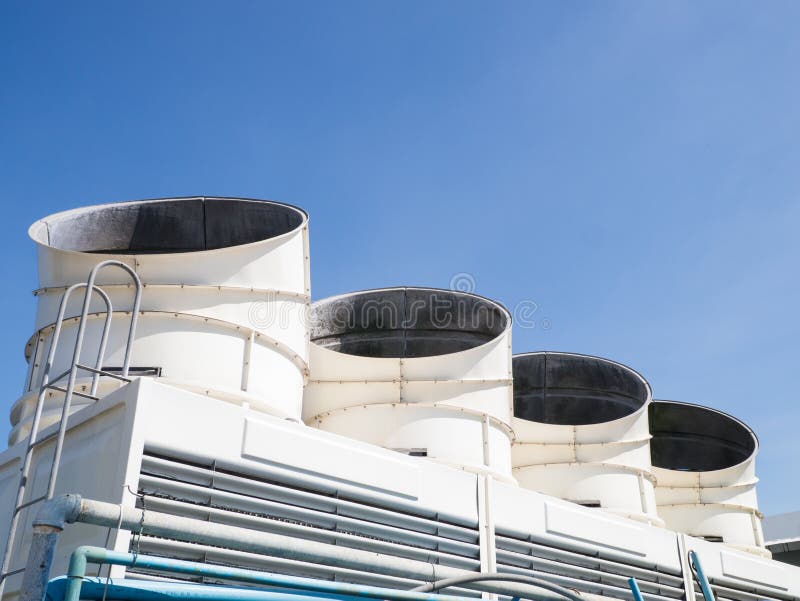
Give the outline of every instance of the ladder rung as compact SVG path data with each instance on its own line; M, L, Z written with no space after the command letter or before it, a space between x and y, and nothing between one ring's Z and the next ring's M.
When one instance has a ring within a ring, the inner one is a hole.
M48 384L44 385L44 388L49 388L57 382L63 378L71 372L71 369L68 369L54 378L50 380L49 380Z
M36 447L41 445L49 441L58 436L58 431L56 431L42 438L29 443L28 447L28 451L32 450Z
M76 367L94 373L110 377L126 382L131 382L130 378L99 369L87 366L80 364L76 364Z
M26 508L47 499L47 495L41 495L43 496L37 497L19 505L15 509L15 514Z
M81 397L96 401L98 401L99 397L92 395L73 390L72 394ZM47 386L50 388L57 391L62 392L66 394L68 392L65 388L57 386Z

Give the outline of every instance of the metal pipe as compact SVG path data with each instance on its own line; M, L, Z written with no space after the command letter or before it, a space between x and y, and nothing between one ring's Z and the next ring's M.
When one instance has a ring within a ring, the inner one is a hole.
M386 575L427 580L435 579L439 568L421 561L395 557L369 551L348 548L235 526L211 523L190 518L126 507L122 507L121 517L119 505L82 499L79 516L76 521L105 527L116 526L143 534L261 554L288 559L333 565L367 571L373 570L377 567Z
M87 577L83 582L80 595L82 601L101 601L112 600L139 601L322 601L325 597L336 601L358 601L364 597L345 596L339 597L312 592L299 591L283 592L270 588L255 588L240 586L218 586L186 582L152 581L136 579L111 579ZM48 599L63 601L67 583L67 577L59 577L51 582L48 589ZM468 601L462 597L457 601Z
M226 566L205 564L176 559L116 552L97 547L83 546L78 548L71 554L66 593L63 601L76 601L80 599L81 587L88 564L106 564L149 569L196 576L205 576L247 583L332 594L402 601L463 601L459 597L400 590L274 574L259 571Z
M43 516L37 519L37 524L44 525L79 522L105 527L123 528L134 532L192 543L199 543L286 559L344 568L414 580L435 581L445 578L461 577L475 573L469 571L360 549L354 549L234 526L219 524L81 498L79 495L67 495L44 503L40 512ZM520 597L530 597L530 586L498 585L487 583L469 583L466 588ZM536 598L545 601L562 601L563 595L537 592ZM29 557L28 569L37 570L36 561ZM40 601L39 599L27 598L21 601ZM60 522L53 514L63 517Z
M527 584L556 593L574 601L585 601L578 593L532 576L527 576L511 574L503 574L495 572L484 572L439 580L416 587L411 591L420 592L437 591L444 588L477 582L492 581L514 582L515 583Z
M48 581L48 576L52 563L58 535L62 531L56 528L45 526L36 526L34 530L30 545L28 561L23 574L23 579L20 591L20 601L42 601L46 593Z
M695 551L691 550L688 553L689 561L689 565L695 576L699 584L706 601L716 601L715 597L707 577L704 572L698 557Z
M63 495L45 502L41 507L34 520L33 527L33 535L22 582L20 601L42 601L47 588L49 573L56 547L58 534L62 531L66 524L76 521L80 510L81 500L80 495Z
M113 312L110 300L104 291L101 293L106 296L107 302L107 313L102 332L95 365L96 371L93 373L89 396L96 396L98 386L106 350ZM95 288L99 291L101 289Z
M635 578L631 578L627 581L631 589L634 601L644 601L642 594L640 590L637 582Z

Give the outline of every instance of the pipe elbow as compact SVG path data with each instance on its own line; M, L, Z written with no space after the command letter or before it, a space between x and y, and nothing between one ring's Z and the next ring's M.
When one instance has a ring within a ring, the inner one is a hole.
M34 527L45 526L63 530L66 524L75 522L80 513L82 499L79 494L66 494L51 499L44 502L37 513L33 523Z

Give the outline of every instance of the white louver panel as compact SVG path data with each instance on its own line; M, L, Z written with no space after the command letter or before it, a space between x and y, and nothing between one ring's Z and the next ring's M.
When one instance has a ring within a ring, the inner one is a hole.
M798 597L790 594L777 591L772 588L765 587L754 584L751 586L743 586L743 583L724 578L718 578L711 577L709 580L717 601L798 601ZM698 589L695 594L696 601L705 601Z
M230 465L216 465L214 460L186 459L146 450L142 461L139 484L139 506L154 511L264 531L407 558L472 571L480 571L479 528L458 522L456 518L421 509L390 507L350 496L345 492L313 487L313 483L291 484L244 472ZM635 577L646 601L668 601L685 599L684 581L679 562L670 563L648 556L621 552L593 543L542 532L532 533L496 525L496 571L533 576L582 592L631 601L627 578ZM142 553L295 575L404 589L411 589L421 582L309 563L160 538L145 536L131 540L131 549ZM797 596L765 586L722 577L710 578L718 601L800 601ZM168 575L133 569L127 571L130 577L157 578ZM476 591L451 588L451 593L477 597ZM696 601L705 601L695 585Z
M498 529L496 535L498 571L536 576L560 585L584 592L622 599L631 599L631 593L627 583L628 578L635 577L646 600L682 599L684 595L683 580L679 571L661 568L643 561L638 565L607 556L595 547L576 542L568 548L564 545L557 546L553 541L538 540L531 536L524 538L517 534Z
M217 467L212 460L202 463L161 455L146 451L142 461L139 485L139 505L154 511L265 531L352 548L366 549L390 555L475 571L480 567L477 529L451 523L440 518L402 512L308 488L300 488ZM410 589L420 583L385 576L273 558L208 546L143 536L132 540L131 545L143 553L268 570L288 574Z

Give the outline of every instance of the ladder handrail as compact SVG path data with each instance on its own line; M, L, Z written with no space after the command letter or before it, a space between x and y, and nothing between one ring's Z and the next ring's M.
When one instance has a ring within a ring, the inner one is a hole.
M50 383L49 377L49 373L55 358L55 355L60 337L67 304L70 296L74 290L83 287L88 288L88 283L79 283L73 285L66 289L61 301L48 354L41 381L40 388L40 396ZM106 315L98 357L96 363L96 367L100 368L104 356L108 333L110 328L110 324L113 313L110 299L107 293L97 286L93 286L91 291L97 293L105 303L106 307ZM69 372L66 372L54 381L58 380ZM93 378L93 395L95 391Z
M137 325L141 302L142 284L138 275L134 269L122 261L114 260L106 260L96 265L91 272L87 284L89 286L94 286L94 282L97 274L102 268L109 266L116 266L126 271L133 281L135 286L134 301L131 313L131 318L122 372L122 377L127 377L129 369L132 344L134 338ZM89 304L85 298L81 319L83 323L88 315Z
M117 267L126 272L132 279L135 287L135 293L125 350L122 377L127 378L129 370L132 346L135 335L141 301L142 286L140 278L133 268L122 261L111 259L96 264L91 271L87 282L69 286L62 297L47 359L44 367L29 437L21 469L18 491L0 570L0 598L2 596L9 571L12 552L22 508L42 500L51 499L54 493L66 431L67 424L78 371L81 367L80 360L88 313L93 293L98 293L106 307L106 315L94 369L89 397L95 398L100 377L104 373L102 369L113 312L110 296L95 283L99 271L107 267ZM68 374L69 379L65 390L55 448L48 481L47 492L42 498L23 503L28 481L34 449L37 441L44 403L48 389L54 388L54 383ZM70 369L51 382L50 371L54 362L68 302L72 292L79 288L86 288L84 296Z
M127 343L125 353L122 376L127 377L129 369L131 348L135 333L141 299L141 282L135 271L129 265L117 260L107 260L99 263L93 267L86 283L86 288L73 355L72 364L66 389L57 441L47 490L46 499L53 497L67 425L68 416L76 380L91 298L90 291L95 287L94 283L99 271L106 267L119 267L128 273L134 281L135 287L135 294ZM93 378L93 390L95 387L94 382L99 378L99 374L95 374Z

